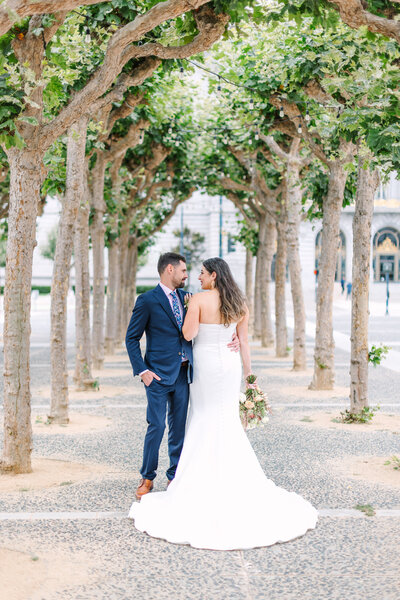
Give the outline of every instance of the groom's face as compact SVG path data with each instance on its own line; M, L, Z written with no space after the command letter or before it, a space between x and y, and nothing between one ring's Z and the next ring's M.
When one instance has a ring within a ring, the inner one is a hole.
M180 260L180 263L173 267L172 279L173 287L176 288L183 288L188 277L186 263Z

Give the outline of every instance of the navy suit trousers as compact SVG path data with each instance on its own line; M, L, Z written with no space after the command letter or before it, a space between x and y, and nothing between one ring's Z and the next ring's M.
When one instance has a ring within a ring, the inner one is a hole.
M146 479L153 480L156 476L156 472L158 465L159 448L163 437L166 421L167 409L168 407L168 449L170 465L166 473L168 479L173 480L182 449L184 438L189 396L187 365L182 365L176 380L173 385L163 385L154 379L146 389L147 399L147 420L148 426L144 441L143 462L141 470L141 476Z

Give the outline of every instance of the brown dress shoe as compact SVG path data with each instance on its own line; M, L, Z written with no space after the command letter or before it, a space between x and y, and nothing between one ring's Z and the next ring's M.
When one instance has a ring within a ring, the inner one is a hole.
M172 481L173 480L168 480L167 483L167 488L169 486Z
M139 501L140 500L142 496L152 491L153 487L153 482L152 480L144 479L142 478L138 487L136 491L136 497Z

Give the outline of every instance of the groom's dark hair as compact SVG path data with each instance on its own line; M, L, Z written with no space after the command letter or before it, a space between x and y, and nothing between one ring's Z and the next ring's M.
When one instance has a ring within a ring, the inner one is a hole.
M186 263L186 258L178 253L168 252L160 255L157 266L158 273L161 275L169 264L176 266L182 261L182 262Z

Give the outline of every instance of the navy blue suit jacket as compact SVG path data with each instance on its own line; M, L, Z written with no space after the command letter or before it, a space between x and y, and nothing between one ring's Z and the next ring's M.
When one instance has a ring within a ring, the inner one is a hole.
M160 285L159 285L153 289L140 295L137 299L126 334L126 346L133 369L134 375L138 375L143 371L148 369L156 373L161 379L160 384L167 385L174 384L179 374L182 360L182 349L190 362L189 373L189 382L192 381L193 356L192 343L185 340L179 328L167 297ZM146 335L146 351L143 359L140 347L140 341L144 332ZM187 292L179 289L177 291L182 305L184 308L184 297Z

